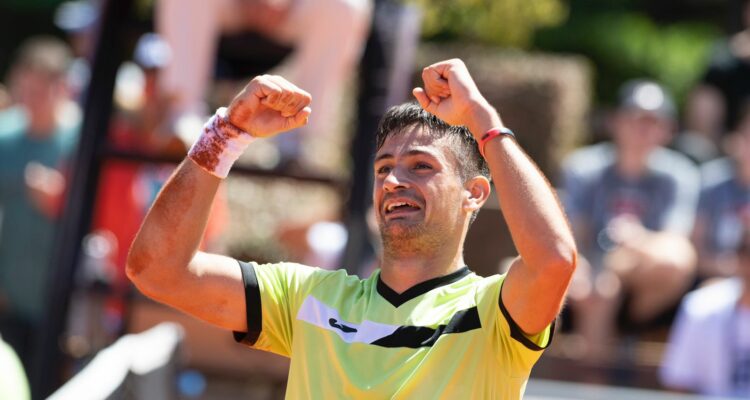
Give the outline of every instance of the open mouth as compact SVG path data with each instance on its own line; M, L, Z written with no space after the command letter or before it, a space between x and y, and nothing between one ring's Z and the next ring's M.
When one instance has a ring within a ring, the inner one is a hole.
M417 212L422 209L417 203L407 200L392 200L385 203L384 211L385 217L391 217L404 216L413 213Z

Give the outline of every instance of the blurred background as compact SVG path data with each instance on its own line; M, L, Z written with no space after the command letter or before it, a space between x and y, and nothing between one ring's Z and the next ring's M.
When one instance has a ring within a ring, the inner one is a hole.
M202 249L258 262L293 261L368 276L378 266L379 238L370 216L373 139L378 120L388 106L408 101L422 67L446 58L464 58L480 88L558 190L577 237L582 259L552 344L532 372L527 399L672 399L699 396L750 398L750 36L750 0L240 0L3 0L0 4L0 369L0 399L185 399L284 398L288 360L238 346L231 335L145 298L132 287L124 273L127 250L152 200L199 133L203 122L256 74L281 74L313 95L315 111L308 126L273 140L256 141L236 164L215 201ZM470 231L465 257L471 269L482 275L501 273L516 254L495 199L489 201Z

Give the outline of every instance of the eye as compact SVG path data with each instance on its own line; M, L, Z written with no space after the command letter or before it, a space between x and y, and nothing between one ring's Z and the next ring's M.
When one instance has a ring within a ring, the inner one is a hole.
M429 164L422 162L418 162L414 167L414 169L419 170L431 170L432 168L433 167Z
M391 169L391 167L389 166L382 166L376 169L376 174L380 175L389 173Z

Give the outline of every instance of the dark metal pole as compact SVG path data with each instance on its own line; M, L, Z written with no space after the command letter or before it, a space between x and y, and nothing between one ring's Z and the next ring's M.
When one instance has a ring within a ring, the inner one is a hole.
M84 106L83 121L77 151L72 167L72 178L68 187L66 203L60 224L56 249L52 267L50 283L47 289L47 302L46 317L38 334L35 358L31 376L33 398L38 399L46 398L60 385L62 376L63 356L60 345L60 338L64 331L75 271L80 259L82 241L90 227L102 159L102 150L106 142L112 106L114 85L117 70L124 58L124 27L129 18L133 0L109 0L102 3L98 38L94 54L91 77Z
M372 160L375 147L375 133L380 119L385 111L388 92L388 73L389 63L387 58L382 28L377 23L378 19L374 17L372 29L367 41L360 66L359 91L356 134L351 143L350 152L352 163L351 191L345 208L346 212L345 218L348 232L348 238L341 264L350 274L358 274L364 266L364 262L374 254L366 219L367 210L372 203ZM376 9L386 2L378 0L375 5Z

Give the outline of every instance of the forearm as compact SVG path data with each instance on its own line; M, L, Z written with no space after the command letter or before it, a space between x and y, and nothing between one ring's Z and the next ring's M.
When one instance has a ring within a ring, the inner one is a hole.
M127 271L129 276L136 282L167 277L186 268L198 249L207 221L213 200L221 180L205 171L194 163L191 159L186 158L173 174L161 191L146 217L143 224L134 241L129 254Z
M688 238L679 233L667 231L653 231L642 227L636 234L621 243L620 246L640 258L654 264L680 266L688 267L696 264L697 260L697 254L692 244Z
M549 183L538 168L512 138L504 136L493 139L486 143L484 150L503 213L515 245L526 266L530 268L544 268L548 266L572 267L575 262L576 250L573 236L560 204ZM477 136L492 127L502 126L500 120L485 116L474 120L487 121L494 125L476 124L473 133ZM493 109L484 114L496 114Z

